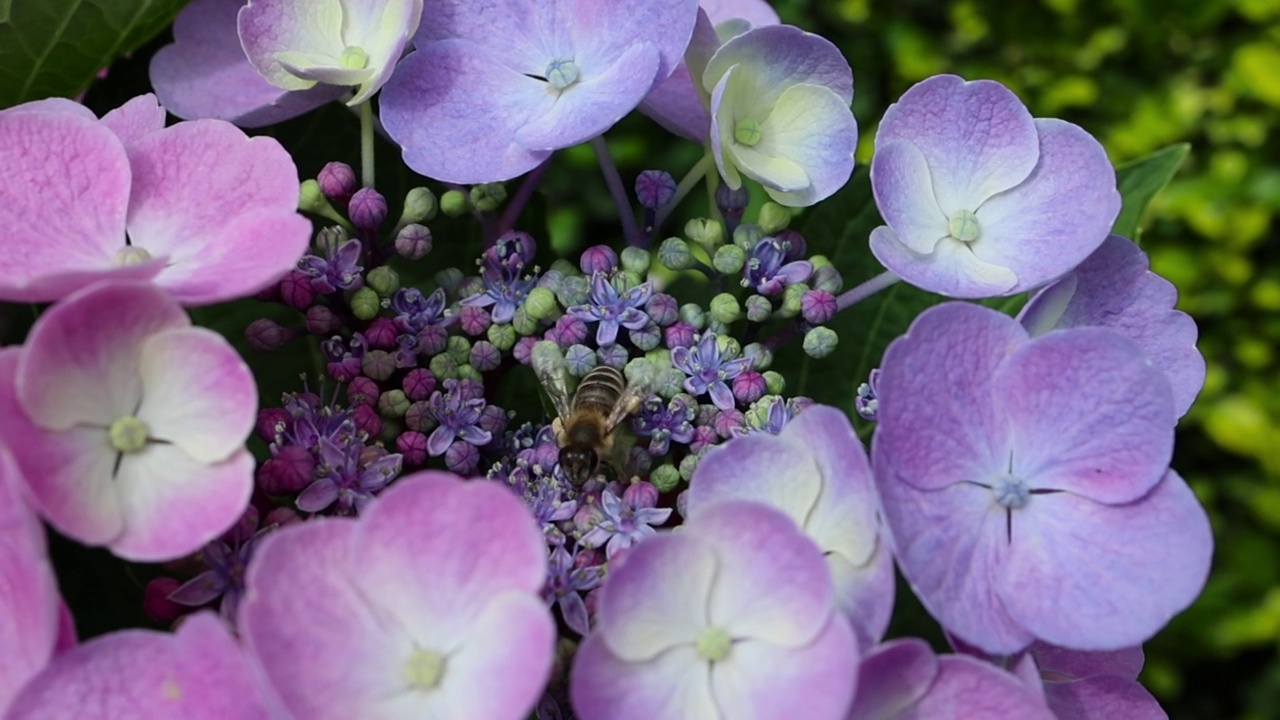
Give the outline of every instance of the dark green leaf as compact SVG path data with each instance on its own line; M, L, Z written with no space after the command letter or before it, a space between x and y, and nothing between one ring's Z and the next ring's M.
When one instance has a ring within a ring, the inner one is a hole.
M1117 184L1123 203L1121 211L1113 226L1112 232L1137 241L1140 230L1139 224L1146 209L1156 194L1170 182L1188 155L1190 144L1183 143L1164 148L1148 156L1120 166L1117 170Z
M168 25L187 0L0 0L0 108L40 98L54 96L72 97L83 91L97 72L109 66L119 57L137 48Z

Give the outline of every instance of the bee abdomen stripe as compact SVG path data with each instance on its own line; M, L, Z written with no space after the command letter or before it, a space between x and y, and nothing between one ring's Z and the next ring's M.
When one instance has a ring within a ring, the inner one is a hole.
M589 404L597 405L611 408L626 389L626 380L621 372L612 367L605 366L594 369L583 378L575 394L573 403L575 408Z

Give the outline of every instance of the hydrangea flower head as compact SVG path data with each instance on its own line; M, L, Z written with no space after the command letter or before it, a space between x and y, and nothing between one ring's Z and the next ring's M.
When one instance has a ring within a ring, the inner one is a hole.
M387 82L409 39L417 28L423 5L422 0L250 0L237 16L239 36L247 58L268 82L287 91L306 90L319 83L357 88L349 104L357 104L366 100Z
M257 394L254 378L234 348L220 334L194 326L176 302L157 287L134 282L93 285L45 311L31 330L24 347L0 350L0 434L17 449L16 456L40 514L62 533L87 545L104 545L123 558L148 561L167 560L192 553L233 525L243 513L252 488L254 460L244 445L256 422Z
M880 402L871 459L900 570L929 610L952 635L989 653L1006 654L1020 650L1036 639L1081 650L1106 650L1138 644L1151 636L1199 594L1208 572L1213 543L1207 517L1186 484L1168 467L1173 445L1174 405L1168 381L1131 341L1103 327L1055 331L1032 340L1014 319L981 306L952 302L929 309L885 352L878 385Z
M651 538L630 551L624 563L607 577L597 609L597 630L580 646L570 677L570 693L578 718L624 720L660 717L719 717L729 719L764 717L844 718L853 693L859 651L852 630L835 605L832 582L820 552L783 513L763 504L726 499L684 526L681 532Z
M704 453L690 481L686 515L692 521L724 499L750 500L767 504L784 512L823 552L834 582L837 601L854 627L862 646L869 647L882 637L890 619L894 595L893 561L886 542L882 541L874 483L867 456L846 415L830 406L811 406L784 426L778 434L757 433L733 439ZM773 406L786 406L780 399Z
M877 132L871 172L874 197L886 223L871 234L871 250L884 266L915 286L950 297L973 298L1013 294L1041 286L1079 264L1105 240L1121 206L1113 169L1100 143L1078 126L1056 119L1034 119L1012 91L991 80L967 81L952 75L938 75L916 84L887 110Z
M514 178L536 167L555 150L584 142L601 134L638 105L653 86L671 75L688 43L697 13L697 0L617 0L605 3L586 3L575 0L444 0L433 4L430 21L422 24L415 39L416 51L403 60L380 98L382 119L389 134L404 148L404 161L415 171L439 180L462 183L494 182Z
M97 120L87 108L68 101L36 101L0 112L0 161L9 171L0 182L0 221L6 229L7 270L0 282L0 299L36 303L57 300L99 278L151 279L186 305L205 304L248 296L275 281L292 267L308 244L311 224L296 212L299 190L295 163L274 138L250 137L226 122L201 119L164 128L164 112L151 96L140 96Z
M499 484L485 481L468 482L447 473L425 472L403 477L369 506L359 519L321 518L280 529L262 542L249 569L239 623L248 650L283 705L294 716L312 718L430 717L523 718L532 710L550 673L555 635L553 619L540 594L547 572L546 547L536 524L515 495ZM299 672L298 658L306 658L305 672Z

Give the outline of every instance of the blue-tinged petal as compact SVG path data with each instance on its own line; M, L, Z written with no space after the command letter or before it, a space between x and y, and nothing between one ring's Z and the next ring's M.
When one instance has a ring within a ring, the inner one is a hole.
M317 82L299 77L285 68L276 56L281 53L311 53L319 55L327 52L334 60L343 47L342 29L344 10L341 0L251 0L240 11L237 17L237 26L242 46L250 62L267 81L280 88L288 90L304 90L314 86Z
M703 87L709 90L717 85L730 68L738 64L751 80L753 101L760 107L773 107L788 88L798 84L810 84L824 86L831 90L848 105L852 102L853 92L852 71L840 50L825 38L786 24L755 28L726 42L711 59L702 77Z
M925 254L932 252L940 241L949 235L948 218L938 204L934 191L934 182L926 157L911 141L879 141L871 164L870 173L873 192L878 209L897 239L914 253Z
M1019 278L1011 269L980 260L965 244L951 238L943 239L932 253L926 255L915 253L900 240L888 226L881 226L872 231L870 245L872 253L881 264L910 284L925 290L954 298L982 298L1012 294L1019 285Z
M772 199L784 205L796 207L809 206L833 194L848 181L854 166L854 151L857 145L857 124L847 101L828 88L816 85L803 84L791 87L784 91L768 116L761 124L761 140L749 149L763 155L786 159L803 169L808 184L797 191L770 191L768 179L761 179Z

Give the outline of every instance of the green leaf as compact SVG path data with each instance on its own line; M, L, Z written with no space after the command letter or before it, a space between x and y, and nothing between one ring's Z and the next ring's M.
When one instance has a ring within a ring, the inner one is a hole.
M54 96L72 97L83 91L98 72L109 66L119 57L135 49L168 26L187 0L31 0L16 2L0 0L0 107L7 107L31 100Z
M1140 230L1139 224L1146 209L1156 194L1170 182L1188 155L1191 146L1187 142L1164 148L1146 157L1125 164L1117 168L1117 185L1122 198L1122 209L1113 226L1112 232L1137 241Z

